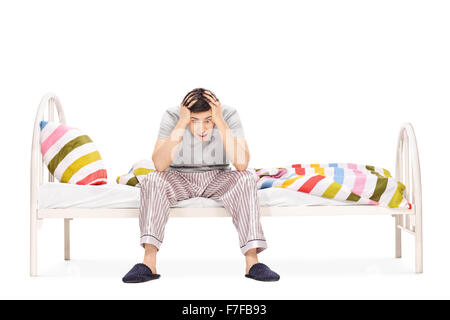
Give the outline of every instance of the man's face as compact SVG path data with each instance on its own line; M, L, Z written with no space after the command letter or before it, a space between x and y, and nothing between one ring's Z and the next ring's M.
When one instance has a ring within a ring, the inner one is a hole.
M189 127L193 135L199 140L203 142L209 140L211 136L214 125L212 118L212 110L196 113L191 113L191 119Z

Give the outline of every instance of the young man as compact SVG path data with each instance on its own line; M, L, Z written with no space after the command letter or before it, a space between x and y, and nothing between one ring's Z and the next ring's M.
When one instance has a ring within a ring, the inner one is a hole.
M179 201L195 197L211 198L221 203L232 216L232 221L238 231L240 248L245 257L246 267L245 276L259 281L278 281L280 276L263 263L259 263L257 254L267 248L266 242L260 222L260 210L256 184L256 173L247 169L250 154L238 113L234 108L223 105L211 91L198 87L187 94L179 107L169 108L163 115L157 140L152 157L156 170L150 173L141 180L140 218L141 244L145 249L143 263L138 263L124 276L123 281L129 283L142 282L159 278L156 268L156 256L164 237L164 229L168 219L170 207ZM229 158L232 163L237 170L230 169Z

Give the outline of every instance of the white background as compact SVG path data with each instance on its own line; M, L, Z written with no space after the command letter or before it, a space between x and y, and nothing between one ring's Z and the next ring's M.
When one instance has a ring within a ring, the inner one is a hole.
M0 6L0 76L1 142L0 298L232 298L237 299L366 298L450 298L450 285L448 177L448 121L450 73L450 5L445 1L259 1L1 1ZM295 163L352 162L386 167L393 172L398 130L402 122L409 121L414 125L418 140L423 176L424 212L424 275L414 275L413 238L404 234L404 258L394 260L394 220L390 217L265 217L262 221L269 248L259 258L282 276L278 283L262 283L244 278L244 264L231 218L203 219L169 219L158 265L161 280L135 285L124 285L120 279L144 254L138 243L138 220L75 220L72 224L72 262L63 262L63 221L45 221L39 235L39 278L29 278L29 164L32 130L36 109L42 95L50 91L56 93L62 101L68 123L85 131L94 139L107 165L110 183L119 175L127 172L133 162L151 156L162 112L178 104L186 93L196 87L212 89L222 102L238 109L251 152L250 167L278 166Z

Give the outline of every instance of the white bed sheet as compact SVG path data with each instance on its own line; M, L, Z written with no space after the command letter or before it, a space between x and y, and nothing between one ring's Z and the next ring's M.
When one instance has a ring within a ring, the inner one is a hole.
M72 184L55 182L51 183L45 183L40 187L38 205L40 209L45 208L139 208L140 188L113 183L97 186L76 185ZM282 188L265 188L257 191L260 203L260 206L303 206L326 205L354 205L354 202L343 202L311 195ZM223 204L214 200L200 197L197 197L177 202L179 203L171 207L179 207L183 208L192 207L223 207Z

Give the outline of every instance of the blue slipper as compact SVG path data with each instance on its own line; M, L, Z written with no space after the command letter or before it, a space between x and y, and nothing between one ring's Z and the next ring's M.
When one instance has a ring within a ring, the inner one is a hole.
M255 263L249 270L248 274L244 276L259 281L277 281L281 278L280 277L277 273L273 271L266 265L262 263Z
M145 282L151 280L157 279L161 276L158 274L153 274L152 270L146 265L142 263L137 263L139 264L134 265L132 269L122 278L122 281L126 283L136 283Z

